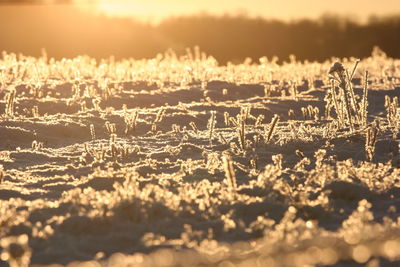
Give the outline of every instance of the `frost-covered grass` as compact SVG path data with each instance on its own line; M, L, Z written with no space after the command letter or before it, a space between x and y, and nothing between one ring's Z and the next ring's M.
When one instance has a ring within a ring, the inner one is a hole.
M356 59L334 59L321 63L291 61L281 64L263 57L257 65L248 60L242 64L221 66L211 57L196 50L180 57L170 52L150 60L94 60L86 56L58 61L44 57L34 58L4 53L0 65L0 138L0 266L17 266L59 264L73 266L296 266L347 265L392 266L400 262L400 190L399 125L400 61L389 58L378 49L368 58L361 60L352 72Z

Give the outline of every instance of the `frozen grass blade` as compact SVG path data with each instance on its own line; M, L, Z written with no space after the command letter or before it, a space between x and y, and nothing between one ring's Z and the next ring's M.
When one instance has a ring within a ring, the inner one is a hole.
M237 186L236 179L235 170L234 172L233 163L231 157L226 155L223 155L222 159L224 171L225 171L225 177L227 181L227 183L234 194L236 193Z
M368 112L367 110L368 106L368 71L366 71L365 74L364 80L364 84L363 93L361 111L362 109L362 117L361 115L362 120L362 124L365 128L367 124L367 120Z
M277 124L279 120L279 116L275 114L273 117L269 126L269 129L266 136L265 143L269 143L272 137Z

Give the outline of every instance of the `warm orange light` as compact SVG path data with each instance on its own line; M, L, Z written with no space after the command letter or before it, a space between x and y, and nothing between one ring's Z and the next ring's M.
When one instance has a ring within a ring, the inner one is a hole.
M105 2L101 1L96 5L96 9L107 14L115 16L137 15L144 15L150 13L152 13L157 10L151 10L142 3L142 4L136 2L118 1L114 2L104 1Z
M400 13L400 6L397 0L382 0L378 3L374 0L354 0L350 2L347 0L337 0L333 3L328 1L312 0L288 0L284 1L278 0L249 0L245 1L237 0L219 0L221 1L209 0L198 1L192 0L98 0L86 2L89 0L75 0L76 3L92 3L91 9L100 12L112 16L133 16L140 19L152 19L159 20L174 15L189 15L204 12L212 14L221 14L228 13L232 14L245 13L251 16L260 16L285 20L290 19L305 18L317 18L326 13L330 13L354 17L362 20L373 14L378 15Z

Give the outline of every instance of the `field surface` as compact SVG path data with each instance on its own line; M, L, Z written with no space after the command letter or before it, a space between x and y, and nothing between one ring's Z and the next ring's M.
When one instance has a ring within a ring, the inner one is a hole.
M400 262L400 167L399 147L400 111L397 98L400 94L400 61L389 58L377 49L367 59L335 59L321 63L291 61L277 64L275 59L262 58L254 63L219 65L213 58L195 50L180 57L169 51L150 60L115 60L111 58L98 61L85 56L57 61L46 57L34 58L3 53L0 65L0 266L220 266L398 266Z

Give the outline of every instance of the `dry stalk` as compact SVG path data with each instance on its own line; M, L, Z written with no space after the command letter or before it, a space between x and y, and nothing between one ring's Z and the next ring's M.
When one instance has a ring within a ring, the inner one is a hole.
M368 71L365 72L364 85L361 111L362 112L361 117L362 124L365 128L367 124L367 120L368 112L367 114L368 102Z
M38 106L36 104L32 109L32 115L34 118L38 118L39 116Z
M211 111L211 116L208 122L208 123L207 127L209 131L209 139L211 143L212 141L213 135L216 123L216 111Z
M368 161L372 161L373 157L374 157L376 140L377 134L378 131L376 126L374 124L373 126L369 127L366 132L366 139L365 146L366 156Z
M265 139L265 143L269 143L272 137L277 124L279 120L279 116L275 114L271 121L270 126Z
M224 122L227 127L231 126L230 125L230 117L228 112L224 112Z
M90 131L92 140L95 140L96 138L95 129L93 124L90 124Z
M240 126L237 131L240 143L241 149L244 151L246 148L245 131L245 117L243 113L240 117L239 115L239 122Z
M157 128L157 123L161 122L165 114L165 110L164 108L160 108L159 111L158 111L154 121L153 121L151 129L152 129L152 132L156 132Z
M194 132L197 134L198 130L197 125L196 126L195 122L191 121L193 122L190 122L189 124Z
M228 141L226 139L222 134L223 133L219 133L220 140L227 145L229 145Z
M116 134L111 134L110 137L109 143L111 154L111 155L114 159L117 155L116 138Z
M165 110L166 109L163 108L159 109L159 110L154 121L154 123L158 123L161 122L165 114Z
M339 125L347 124L350 128L351 133L355 131L355 125L365 125L366 123L364 118L365 116L363 109L367 107L367 103L357 103L353 88L351 81L354 75L359 62L359 60L357 60L350 75L344 67L340 62L335 62L331 67L328 72L330 76L331 80L332 96L339 122ZM335 87L334 82L336 81L341 92L342 100L336 95ZM364 95L367 90L365 86L364 91ZM367 101L364 97L362 101ZM348 121L345 121L345 116ZM340 100L343 103L339 103Z
M349 97L349 91L347 87L346 86L345 76L344 72L340 72L339 75L340 80L341 80L340 84L340 88L342 89L344 100L347 116L348 121L350 129L353 133L354 130L354 127L352 117L350 102Z
M232 161L231 157L227 155L223 155L222 160L226 178L228 186L229 186L234 194L236 193L237 186L235 173L234 170Z
M3 165L0 165L0 184L1 184L4 178L5 174L4 170Z
M107 121L106 120L105 125L106 129L108 133L109 134L111 135L115 133L116 131L116 125L115 123L111 123Z
M347 70L346 69L346 74L347 82L346 80L347 89L349 93L350 97L350 103L355 115L354 114L354 118L359 124L361 120L361 118L359 117L359 113L356 111L358 110L357 103L356 98L355 100L354 90L351 82L352 78L349 74ZM354 75L356 67L357 67L358 63L358 61L356 61L356 63L351 74Z
M331 80L331 92L334 105L337 116L338 117L339 125L343 125L344 121L343 117L342 110L339 106L338 101L338 97L336 93L335 85L334 84L334 80Z
M398 98L397 96L392 99L388 96L386 94L385 99L385 106L387 114L387 120L390 127L396 127L398 123L399 112L398 103Z
M126 127L125 130L125 134L127 135L136 131L137 121L139 113L136 111L138 110L134 110L132 114L129 116L127 115L126 114L124 119Z
M5 95L6 104L5 113L7 117L13 117L14 115L15 104L16 96L16 91L17 90L13 89Z

